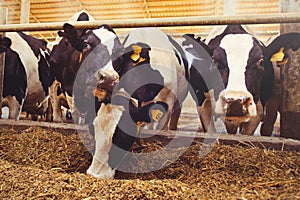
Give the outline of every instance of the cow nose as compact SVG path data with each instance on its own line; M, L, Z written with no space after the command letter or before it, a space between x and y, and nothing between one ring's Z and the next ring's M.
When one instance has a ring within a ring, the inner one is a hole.
M225 111L226 116L244 116L248 114L248 105L251 100L251 98L250 97L242 96L238 98L227 97L223 97L223 102L225 102L224 108L226 112Z
M219 115L224 116L229 119L231 117L239 117L237 118L244 117L242 118L247 117L246 118L257 115L256 107L252 94L247 91L238 91L226 90L222 92L221 92L219 97L216 103L215 110L216 114Z

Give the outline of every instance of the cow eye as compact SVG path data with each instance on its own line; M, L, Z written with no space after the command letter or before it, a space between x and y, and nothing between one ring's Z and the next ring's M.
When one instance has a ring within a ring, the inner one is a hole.
M257 66L263 66L264 65L264 61L265 60L261 59L257 61Z
M263 59L259 59L255 64L254 66L255 66L257 70L262 71L264 71L264 60Z

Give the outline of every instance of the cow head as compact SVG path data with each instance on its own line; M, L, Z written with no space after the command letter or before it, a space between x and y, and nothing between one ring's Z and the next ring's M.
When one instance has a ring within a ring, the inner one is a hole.
M96 87L93 91L94 96L97 97L98 101L105 102L111 102L111 99L112 93L119 80L119 76L115 70L107 69L101 69L95 74L97 83Z
M76 50L71 44L68 38L64 36L64 31L58 31L59 38L57 39L58 43L53 46L50 57L50 63L51 67L53 67L56 79L61 82L63 89L67 92L69 96L72 96L73 84L79 68L82 59L82 55L80 51ZM79 14L75 14L76 18L71 20L78 21L85 21L94 20L85 12L80 12ZM81 35L87 30L76 30L76 35Z
M273 54L277 52L282 48L286 51L290 49L294 50L299 48L299 33L293 33L280 36L269 45L265 46L249 33L240 25L229 25L220 29L219 33L213 36L209 35L207 43L208 52L211 56L214 62L210 67L211 71L217 69L225 87L224 89L216 93L217 100L216 98L215 114L225 116L225 120L239 123L249 121L250 117L255 117L258 115L256 105L260 100L263 104L268 99L272 92L274 81L274 74L271 61L270 61Z
M104 25L97 29L93 30L85 30L84 32L80 32L73 26L67 23L63 27L61 34L63 38L67 39L71 46L75 49L81 54L80 61L80 67L74 81L74 89L73 91L75 99L75 104L81 112L86 112L87 110L91 110L92 103L95 99L95 89L99 88L99 80L102 80L100 76L103 74L103 70L106 69L113 70L113 66L118 59L115 60L114 61L114 56L118 58L118 54L123 47L115 33L109 25ZM99 90L97 90L97 95L99 95ZM112 75L116 78L118 76ZM116 82L117 80L113 81Z
M163 87L164 84L162 75L158 71L153 69L150 64L150 58L149 53L152 49L146 43L138 43L132 44L125 48L124 52L120 59L121 61L118 66L115 67L115 69L119 74L121 78L118 87L120 88L124 88L132 97L137 99L140 103L149 101L153 99Z

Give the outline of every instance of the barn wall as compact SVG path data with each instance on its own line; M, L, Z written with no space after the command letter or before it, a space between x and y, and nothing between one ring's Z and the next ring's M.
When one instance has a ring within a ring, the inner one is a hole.
M279 0L267 0L263 1L249 0L188 0L143 0L82 0L30 0L29 22L32 23L55 22L64 22L69 20L74 13L84 9L88 11L96 20L113 20L151 18L178 17L207 16L222 16L227 13L226 7L230 10L234 8L228 2L235 2L236 9L228 12L238 15L250 14L264 14L279 13ZM25 5L29 0L0 0L0 6L9 8L8 24L18 24L21 20L21 4ZM189 27L164 27L163 31L167 32L175 36L179 36L185 33L193 33L205 37L213 27L211 26L191 26ZM279 24L268 24L266 25L252 25L254 32L258 34L259 38L265 42L270 36L275 35L279 32ZM56 31L37 31L30 33L36 36L45 38L51 41L55 39L56 35ZM131 29L116 29L117 35L125 35Z

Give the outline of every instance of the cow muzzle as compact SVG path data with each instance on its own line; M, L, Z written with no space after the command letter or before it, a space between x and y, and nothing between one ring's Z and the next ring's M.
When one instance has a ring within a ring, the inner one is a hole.
M226 90L222 92L221 92L219 97L216 103L215 111L216 115L221 117L225 117L225 120L240 122L245 122L249 121L250 117L253 117L257 115L256 106L252 95L247 91L234 91Z
M94 96L97 97L99 101L102 101L107 100L111 98L111 95L115 87L118 83L119 81L119 77L116 71L109 69L107 69L105 70L102 69L98 71L96 76L97 82L97 86L93 91Z

